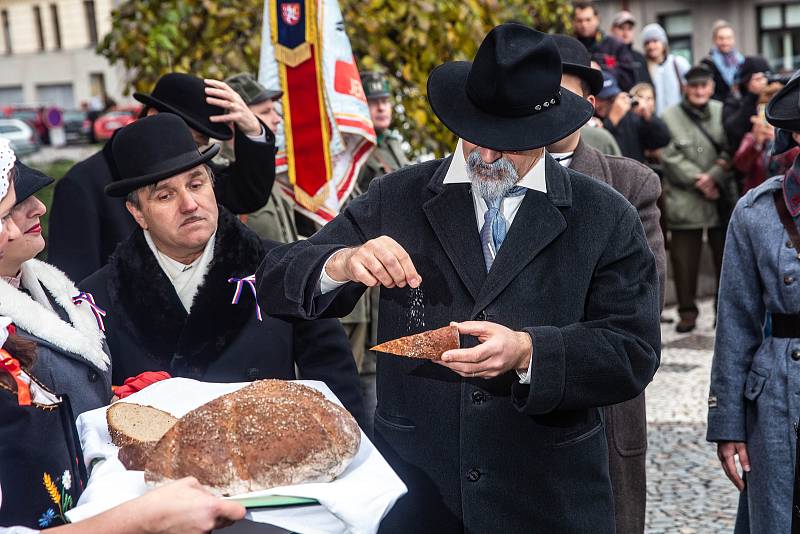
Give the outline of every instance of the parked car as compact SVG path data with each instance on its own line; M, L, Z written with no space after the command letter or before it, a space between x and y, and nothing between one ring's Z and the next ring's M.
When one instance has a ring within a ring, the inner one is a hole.
M11 118L23 120L33 128L37 135L40 142L49 143L49 131L44 119L44 108L20 105L13 105L4 109L3 115L7 118Z
M92 125L87 111L77 110L64 110L63 117L66 140L68 144L84 144L90 142L90 138Z
M40 147L40 142L35 132L31 126L23 120L14 118L0 118L0 137L9 139L12 148L18 156L23 156L38 151Z
M127 106L114 109L97 118L94 124L94 133L97 141L106 141L113 135L114 131L135 121L138 117L141 108L138 106Z

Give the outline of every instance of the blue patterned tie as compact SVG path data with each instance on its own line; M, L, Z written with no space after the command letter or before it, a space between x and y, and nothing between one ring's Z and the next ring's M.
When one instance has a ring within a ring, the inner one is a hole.
M507 231L507 222L500 209L503 199L507 197L523 196L527 191L526 187L516 186L509 190L504 197L489 200L484 198L487 205L488 209L484 215L484 223L480 231L480 237L487 273L490 269L496 256L506 237Z

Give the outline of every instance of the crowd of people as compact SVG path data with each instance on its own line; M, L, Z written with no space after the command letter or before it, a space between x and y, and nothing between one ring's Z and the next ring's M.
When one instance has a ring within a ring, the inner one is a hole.
M695 65L670 51L667 33L656 23L640 29L629 11L616 13L606 34L592 2L573 2L573 35L547 35L517 23L502 24L487 34L472 63L450 61L432 71L427 88L432 113L459 139L448 158L411 165L392 123L393 99L388 77L379 71L360 73L377 143L340 215L322 228L300 215L275 186L275 135L281 123L281 89L262 86L249 72L214 81L176 72L162 76L151 92L133 95L144 105L141 119L119 130L101 151L74 166L55 186L45 263L35 258L45 249L40 220L48 208L34 195L54 180L18 161L6 142L0 144L0 452L16 462L0 464L0 528L90 531L204 532L242 518L242 507L210 496L193 480L176 482L80 524L63 524L89 478L75 430L75 417L170 376L217 382L304 378L324 381L365 429L373 426L364 406L358 373L378 374L373 440L410 490L381 523L385 532L644 532L647 434L644 391L660 364L660 325L668 278L675 280L680 333L695 329L698 274L703 243L710 248L719 286L718 333L709 400L708 440L714 441L725 473L742 493L738 521L753 532L786 532L791 521L795 429L800 413L792 387L800 326L792 291L799 279L800 151L800 79L773 74L766 59L737 52L733 27L723 20L713 24L711 51ZM462 345L433 363L373 353L367 348L386 339L450 324L458 327ZM409 322L415 305L424 307L421 324Z

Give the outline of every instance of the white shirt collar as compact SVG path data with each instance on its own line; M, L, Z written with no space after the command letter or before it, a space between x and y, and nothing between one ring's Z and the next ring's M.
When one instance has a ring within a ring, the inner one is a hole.
M442 184L467 183L471 183L467 170L466 163L463 152L462 140L460 138L453 153L451 162ZM519 181L516 185L544 193L547 192L545 173L545 158L541 157L537 162Z

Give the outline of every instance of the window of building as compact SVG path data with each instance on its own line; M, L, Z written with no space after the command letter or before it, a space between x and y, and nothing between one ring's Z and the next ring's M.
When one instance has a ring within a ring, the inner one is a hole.
M92 46L98 45L98 34L95 10L95 2L92 0L85 0L84 3L85 14L87 25L89 41Z
M0 13L0 19L2 23L4 40L5 44L5 50L6 54L13 54L12 45L10 23L8 11L4 8Z
M758 17L760 40L760 53L768 60L771 67L775 72L786 71L793 71L800 67L800 4L793 4L784 3L758 7Z
M682 56L688 60L690 64L693 64L692 44L692 20L690 11L679 12L659 15L658 19L667 34L670 52L676 55Z
M38 6L33 6L33 10L34 20L36 28L38 41L39 50L44 52L45 48L45 40L43 24L42 19L41 8Z
M62 47L62 43L60 27L60 21L58 9L58 5L54 3L50 4L51 18L53 27L54 39L54 45L55 49L60 50Z

